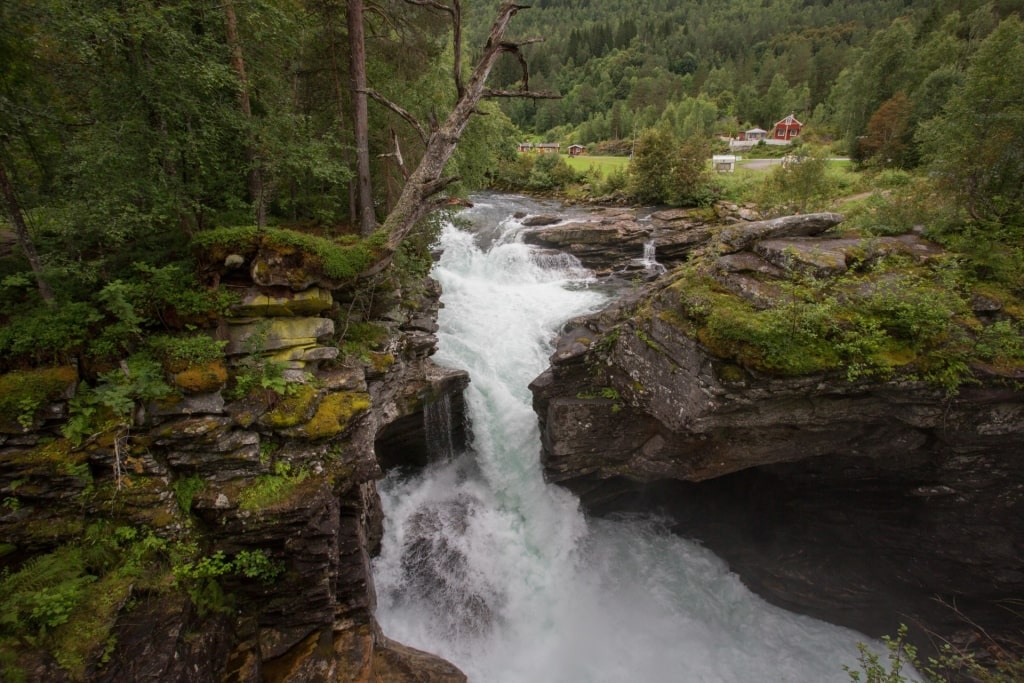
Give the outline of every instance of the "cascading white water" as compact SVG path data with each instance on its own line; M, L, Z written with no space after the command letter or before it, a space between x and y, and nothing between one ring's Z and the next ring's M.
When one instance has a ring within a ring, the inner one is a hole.
M564 260L539 264L531 248L513 240L519 223L508 218L483 227L501 226L484 251L472 233L448 227L441 237L444 252L433 273L444 287L437 362L468 370L472 379L465 395L473 429L472 449L412 477L391 474L380 486L386 519L382 550L374 565L379 621L390 638L440 655L458 665L474 683L776 682L817 683L849 681L841 665L855 665L857 633L775 608L749 592L718 558L701 546L669 534L654 520L637 517L606 520L585 519L574 496L544 482L539 463L540 441L527 384L546 367L553 334L567 318L598 308L606 297L586 286L587 272ZM506 206L507 198L490 197L472 210L479 216L490 211L509 216L520 206Z

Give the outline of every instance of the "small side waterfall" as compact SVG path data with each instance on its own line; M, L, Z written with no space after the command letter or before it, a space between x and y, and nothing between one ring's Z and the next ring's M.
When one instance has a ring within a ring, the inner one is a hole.
M452 417L451 398L448 393L442 393L437 399L426 403L424 409L424 425L429 461L446 461L452 459L455 455Z
M642 261L643 267L647 270L656 272L660 274L666 272L666 268L656 260L656 245L653 238L646 241L643 246L643 254Z

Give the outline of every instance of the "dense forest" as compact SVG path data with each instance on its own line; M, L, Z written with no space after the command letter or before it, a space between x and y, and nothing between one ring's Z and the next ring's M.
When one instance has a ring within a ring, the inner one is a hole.
M0 344L9 365L63 360L86 349L90 326L119 316L93 295L115 280L152 288L155 277L188 290L192 238L213 228L250 225L298 228L333 240L349 232L358 236L353 94L345 2L180 2L55 2L5 2L0 10L0 179L3 215L10 220L9 245L0 261L0 297L6 325ZM372 6L365 15L366 80L374 91L401 107L370 106L368 126L373 220L382 221L398 197L405 176L415 167L426 146L406 120L445 117L456 97L451 72L451 24L446 14L396 2ZM463 183L455 191L482 185L484 171L497 155L512 150L512 125L487 101L479 108L494 115L474 117L447 169ZM160 306L131 291L111 297L128 300L143 318ZM101 349L93 340L93 355L117 355L135 343L130 334ZM55 302L41 317L39 299Z
M622 2L617 0L577 2L550 0L523 14L515 26L524 33L546 38L529 53L534 81L562 93L564 100L512 103L506 108L518 127L541 138L562 139L585 144L631 137L636 131L663 121L684 137L694 133L731 135L754 126L766 128L791 113L821 135L841 140L846 146L867 133L872 116L902 119L897 123L908 130L938 114L954 87L960 84L971 55L1001 20L1019 13L1020 2L926 2L875 0L854 3L814 2L752 2L737 0L721 3ZM497 74L514 80L515 72Z

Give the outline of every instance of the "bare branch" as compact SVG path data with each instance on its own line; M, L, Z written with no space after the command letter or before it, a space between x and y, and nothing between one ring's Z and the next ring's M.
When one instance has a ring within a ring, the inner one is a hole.
M390 109L405 120L416 130L425 145L428 140L428 135L426 131L415 117L411 113L388 99L376 91L368 88L363 90L368 96Z
M390 130L394 151L390 153L378 155L382 157L394 158L404 180L408 180L409 174L404 162L400 147L399 140L396 130L392 127Z

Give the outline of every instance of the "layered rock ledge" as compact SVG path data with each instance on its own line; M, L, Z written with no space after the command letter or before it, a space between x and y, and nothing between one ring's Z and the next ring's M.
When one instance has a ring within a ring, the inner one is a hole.
M388 640L376 623L370 561L381 536L382 515L374 482L382 475L376 448L388 454L389 465L416 461L426 449L423 415L442 399L461 424L460 398L469 376L433 364L439 286L427 279L403 294L391 282L373 298L373 308L354 309L355 292L319 276L309 262L300 267L272 252L232 254L208 267L222 284L239 293L238 302L217 329L227 357L209 365L166 369L176 391L136 409L129 423L73 445L61 430L71 414L69 406L82 386L75 366L40 371L29 380L48 389L46 404L0 421L0 556L5 566L25 566L28 558L64 548L83 548L83 534L118 533L167 549L168 558L145 567L146 581L98 580L95 603L106 605L100 616L85 615L94 599L70 603L67 626L90 618L91 632L63 633L60 619L51 620L46 637L19 646L19 654L7 661L29 680L230 682L291 681L464 682L466 677L447 661ZM338 322L374 325L381 339L358 354L343 358L338 348ZM223 563L245 557L263 559L250 576ZM248 391L236 390L245 370L258 379Z
M800 374L779 373L716 346L691 311L690 275L677 270L597 314L571 321L560 334L550 368L530 384L542 429L545 476L575 491L590 511L639 510L668 514L679 534L701 540L725 559L750 587L777 604L877 635L894 633L899 622L907 622L925 647L930 637L977 645L978 632L964 617L1002 637L1014 638L1020 623L1006 607L1024 592L1024 401L1020 369L976 365L955 394L900 370L884 376L857 376L847 367ZM918 236L848 240L823 234L843 219L833 213L707 228L699 257L704 281L756 312L786 302L786 274L801 273L822 280L897 252L911 264L925 264L942 250ZM892 283L883 276L859 278L840 298L876 292ZM999 307L976 304L974 312L981 327Z

